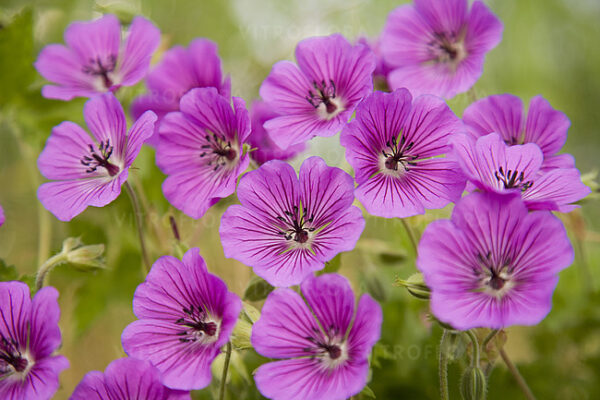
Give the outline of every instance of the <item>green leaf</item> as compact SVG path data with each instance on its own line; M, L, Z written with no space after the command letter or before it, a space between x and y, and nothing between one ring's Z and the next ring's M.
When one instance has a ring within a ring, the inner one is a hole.
M16 280L18 276L15 267L12 265L7 265L5 261L2 259L0 259L0 281L9 281Z
M251 301L260 301L265 299L268 295L268 294L274 290L274 287L260 277L254 276L250 281L245 291L244 296L244 300Z
M338 271L341 267L341 253L340 253L331 260L327 262L326 262L325 266L323 270L317 272L317 275L320 275L328 273L334 273Z
M361 392L360 393L361 396L363 397L375 399L376 398L375 394L372 389L368 386L365 386Z

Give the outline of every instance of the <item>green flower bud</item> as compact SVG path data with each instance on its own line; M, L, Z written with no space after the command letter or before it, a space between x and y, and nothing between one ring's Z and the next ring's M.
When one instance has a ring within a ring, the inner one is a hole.
M430 290L424 281L422 273L415 273L406 280L396 279L396 286L401 286L406 288L410 294L417 298L424 300L430 300Z
M486 376L480 367L468 367L465 371L462 377L460 388L461 395L464 400L485 400L486 396L487 386Z
M465 355L468 343L468 341L463 332L459 331L448 331L440 345L440 351L444 353L449 363L461 359Z
M67 238L63 243L61 254L63 257L63 261L71 264L77 268L83 270L95 269L104 267L104 261L102 257L105 248L103 244L88 245L84 245L79 238Z

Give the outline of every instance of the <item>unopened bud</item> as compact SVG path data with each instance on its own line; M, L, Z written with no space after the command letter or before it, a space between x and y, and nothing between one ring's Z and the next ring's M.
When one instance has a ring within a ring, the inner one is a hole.
M63 243L62 251L61 252L64 258L64 261L69 263L79 269L87 270L89 269L104 268L104 261L102 257L105 248L103 244L88 245L84 245L79 238L67 238Z
M476 366L477 367L468 367L465 371L462 378L460 388L461 395L464 400L484 400L486 397L487 386L486 377L484 373L480 367Z
M424 300L430 300L430 291L429 287L425 284L422 273L415 273L406 280L396 279L396 286L401 286L406 288L410 294L417 298Z
M440 345L440 351L444 353L448 361L451 362L456 361L460 359L465 355L467 346L468 343L464 333L460 331L447 331Z

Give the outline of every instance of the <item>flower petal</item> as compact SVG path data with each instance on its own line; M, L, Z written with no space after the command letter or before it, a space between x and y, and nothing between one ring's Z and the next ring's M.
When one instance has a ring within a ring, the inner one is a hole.
M65 31L64 38L67 44L77 55L81 64L85 65L91 60L99 59L103 60L112 55L116 60L119 50L121 33L119 20L113 15L109 14L91 22L76 22L69 25Z
M127 146L125 152L125 168L129 167L133 162L139 153L143 144L153 135L157 117L155 113L151 111L147 111L139 118L134 122L129 131L127 137Z
M61 342L61 334L58 324L60 316L60 309L57 301L59 293L54 287L45 287L37 292L32 302L32 309L30 322L29 343L29 347L35 359L39 359L47 357L55 351L59 346Z
M102 143L106 144L108 140L114 148L112 153L119 158L119 162L123 162L126 156L125 152L127 144L127 124L124 112L120 103L112 93L107 93L88 100L85 105L83 111L85 120L88 127L96 139L97 143Z
M279 288L269 294L263 306L260 317L253 326L251 338L252 345L258 353L266 357L275 358L298 357L304 357L308 355L306 349L314 347L314 342L308 339L315 337L321 332L314 317L304 301L299 294L290 289L284 288Z
M500 95L493 95L477 101L466 108L463 114L463 119L469 130L475 137L484 136L494 132L500 135L505 142L512 144L522 144L522 133L524 125L523 116L523 105L519 97L509 94L504 94Z
M133 20L129 29L129 33L125 42L123 52L121 53L117 68L121 77L121 84L127 86L133 85L143 78L147 73L152 55L160 42L160 31L149 21L143 17L137 16Z
M566 142L568 129L570 125L570 121L565 114L557 110L553 109L547 100L540 96L535 96L530 102L527 119L525 127L525 141L536 143L541 149L546 157L558 152Z
M0 335L5 338L14 340L21 346L26 346L27 342L28 328L31 312L31 302L29 288L26 284L18 281L13 281L9 282L0 282Z
M312 311L315 315L321 326L330 337L345 338L354 315L355 297L349 282L345 277L337 274L326 274L318 277L310 276L305 279L301 285L301 290Z

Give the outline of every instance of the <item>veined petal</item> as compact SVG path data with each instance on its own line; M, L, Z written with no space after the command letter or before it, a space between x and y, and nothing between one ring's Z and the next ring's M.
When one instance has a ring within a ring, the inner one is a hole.
M546 157L558 152L566 142L568 129L570 125L570 122L566 115L560 111L553 109L547 100L540 96L535 96L530 102L525 129L525 141L536 143L541 149Z
M584 198L591 193L591 189L582 183L579 172L576 168L569 168L567 169L553 169L540 175L535 181L532 187L526 190L523 194L523 198L527 204L530 210L541 209L547 209L568 212L577 207L573 203Z
M120 164L124 161L126 155L125 152L127 144L127 124L124 112L120 103L112 93L108 93L95 97L86 102L83 113L87 126L96 139L97 143L109 143L113 147L113 155L118 157Z
M465 45L468 53L473 54L484 54L488 51L496 47L502 38L503 26L499 19L494 15L482 1L475 1L472 5L468 18L466 35L465 40Z
M113 15L109 14L91 22L76 22L69 25L65 31L64 37L65 41L70 48L75 51L82 65L86 64L91 60L99 59L103 60L110 56L118 57L121 33L119 20Z
M381 334L381 327L383 319L381 306L368 294L363 294L358 303L357 310L348 338L349 354L351 358L356 360L367 359L370 353L372 348L379 339Z
M348 362L332 371L322 369L318 361L310 358L303 358L272 362L264 364L255 371L254 377L258 390L265 396L274 400L302 400L306 399L321 400L342 400L358 393L365 386L368 364L366 360L359 362Z
M41 203L59 219L63 221L68 221L85 210L89 206L101 207L111 202L119 196L121 189L121 185L126 179L127 171L120 172L119 179L97 178L51 182L42 184L39 188L37 194Z
M415 0L414 5L416 10L427 22L433 31L440 32L453 32L458 33L467 20L468 3L467 0L447 0L442 2L434 0Z
M253 326L251 340L253 346L258 353L266 357L276 358L303 357L311 354L305 349L312 348L315 344L311 339L320 333L320 328L306 304L299 294L290 289L284 288L279 288L269 294L263 306L259 320ZM352 307L354 300L352 295Z
M354 294L347 279L341 275L335 274L326 274L319 277L309 276L302 282L301 287L302 293L323 329L325 334L341 338L345 338L354 315L354 307L355 301Z
M58 297L58 291L52 287L45 287L38 291L33 299L32 304L29 338L29 348L36 360L38 359L50 356L59 346L61 342L61 334L58 324L60 316L60 309L57 301Z
M520 99L516 96L509 94L503 94L501 95L494 95L478 100L465 109L463 116L463 120L471 132L475 137L484 136L494 132L500 135L505 142L512 144L524 144L522 134L524 126L523 109L523 105Z
M28 328L28 324L31 314L31 300L28 286L24 283L15 281L16 282L0 282L0 309L1 318L0 321L0 335L5 338L15 340L21 346L26 346L27 342Z
M52 132L46 143L46 144L37 161L39 170L47 179L83 179L101 176L103 171L98 170L87 172L90 167L82 164L83 157L90 155L90 145L95 146L95 142L86 131L73 122L66 121L53 128Z
M143 78L147 73L152 55L160 42L160 31L149 21L143 17L137 16L133 20L129 29L129 33L125 42L124 47L119 60L117 68L121 78L120 83L126 86L133 85Z
M155 129L154 129L157 118L156 114L151 111L147 111L133 123L127 135L127 146L125 152L125 168L129 167L133 162L139 153L143 144L153 135Z

